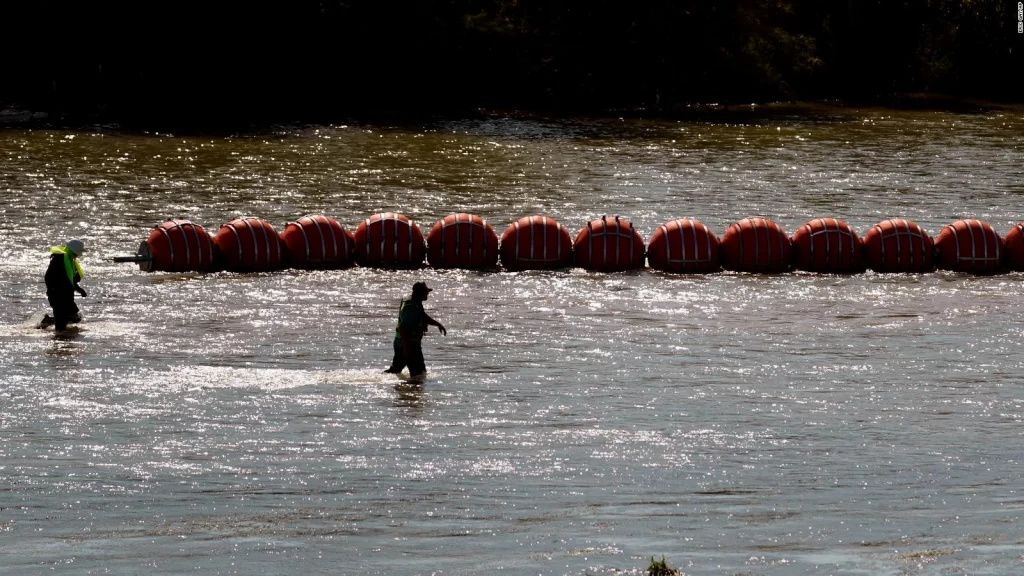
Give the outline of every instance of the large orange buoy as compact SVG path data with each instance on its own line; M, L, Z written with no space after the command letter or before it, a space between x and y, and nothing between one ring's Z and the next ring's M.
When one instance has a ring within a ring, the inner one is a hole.
M423 235L419 227L407 217L398 213L388 212L373 215L359 224L354 235L356 246L355 260L362 266L401 269L418 268L422 266L425 255L425 244Z
M502 265L509 270L550 269L569 267L572 263L572 241L567 230L557 220L544 216L528 216L520 219L509 226L504 232L501 238L500 254Z
M305 216L287 224L281 236L286 245L290 263L293 267L312 269L316 268L325 269L343 268L351 265L355 246L354 236L333 218L321 215Z
M666 272L693 273L715 272L721 268L720 259L719 239L702 223L691 218L671 220L658 228L652 236L647 249L647 259L652 268Z
M904 219L888 219L877 223L864 235L863 242L867 267L878 273L897 272L930 272L933 268L933 241L930 235L914 222Z
M612 220L603 215L601 218L590 221L577 235L573 243L574 259L576 266L597 271L621 271L644 267L645 252L643 239L630 222L616 216Z
M492 227L479 216L466 213L458 213L447 216L434 224L427 236L427 260L430 265L437 268L476 268L496 266L498 257L498 238Z
M1006 264L1009 269L1015 271L1024 271L1024 221L1015 225L1006 235L1004 239L1004 245L1006 252Z
M285 258L285 250L279 235L269 222L255 217L246 217L235 219L221 226L215 238L225 269L232 271L264 271L282 269Z
M741 220L731 225L721 240L722 252L722 265L727 270L747 272L778 273L788 271L790 264L790 239L777 224L768 219L756 217Z
M152 230L147 240L140 245L138 262L141 270L146 271L184 272L193 271L201 272L214 270L216 266L216 247L210 234L201 227L187 220L169 219Z
M963 219L946 226L935 239L936 265L941 269L982 274L992 274L1001 271L1004 252L1002 239L988 223L974 219Z
M821 218L812 220L799 228L791 240L794 253L794 268L806 271L830 273L849 273L863 271L861 238L844 222L833 218Z

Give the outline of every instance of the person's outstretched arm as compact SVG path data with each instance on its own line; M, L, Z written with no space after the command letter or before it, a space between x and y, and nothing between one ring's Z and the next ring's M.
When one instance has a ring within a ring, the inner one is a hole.
M426 318L428 325L433 325L438 327L439 331L442 335L446 335L446 328L439 322L435 320L425 313L424 315Z

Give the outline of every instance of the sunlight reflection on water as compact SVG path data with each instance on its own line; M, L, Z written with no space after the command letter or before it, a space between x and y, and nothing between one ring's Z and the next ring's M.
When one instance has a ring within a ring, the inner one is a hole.
M733 220L763 214L790 232L812 217L842 217L860 234L883 217L909 217L933 233L958 217L984 218L1002 234L1020 219L1022 117L867 111L843 111L832 121L789 119L749 125L513 120L442 122L414 128L379 126L285 127L267 134L226 138L9 129L1 133L0 305L0 486L0 555L10 570L29 572L73 560L76 569L136 573L151 562L168 573L292 572L399 573L502 571L539 574L634 573L661 553L687 573L872 574L1015 573L1019 567L1020 393L1023 276L744 274L681 276L659 273L384 271L364 269L256 274L144 274L108 258L130 251L166 217L187 217L213 231L236 215L260 215L278 227L307 213L332 215L350 230L371 213L399 209L424 228L453 211L478 212L500 233L512 220L534 213L557 217L572 233L600 214L622 214L646 239L669 218L695 216L720 235ZM87 238L85 323L62 339L35 329L31 318L47 308L41 280L47 246L72 236ZM389 363L397 304L419 278L435 288L426 308L450 329L424 340L431 377L421 386L403 384L380 372Z

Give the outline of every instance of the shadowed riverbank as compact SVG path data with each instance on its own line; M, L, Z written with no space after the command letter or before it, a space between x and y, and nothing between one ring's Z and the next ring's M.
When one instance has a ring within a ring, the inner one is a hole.
M143 130L230 131L277 123L331 124L353 118L390 122L471 116L477 110L522 110L554 116L624 116L721 120L753 102L828 102L846 106L905 106L958 111L975 111L977 102L1020 101L1016 71L1022 69L1023 35L1016 34L1017 4L999 1L914 0L896 4L880 1L742 0L732 3L698 0L606 4L579 0L532 2L505 0L456 0L443 2L297 1L264 6L250 3L151 3L127 9L87 5L66 6L45 0L11 6L6 18L16 29L4 39L15 56L7 60L0 83L0 107L45 113L48 122L66 125L111 124ZM29 35L39 24L46 27L46 35Z

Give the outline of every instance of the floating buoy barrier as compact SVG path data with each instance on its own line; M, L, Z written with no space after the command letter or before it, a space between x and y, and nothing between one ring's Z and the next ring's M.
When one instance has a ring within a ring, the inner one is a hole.
M398 213L388 212L373 215L359 224L354 235L356 246L355 261L362 266L397 269L410 269L422 267L425 255L425 241L420 229L410 218Z
M720 271L720 242L717 236L702 223L692 218L671 220L659 227L652 236L647 249L648 264L655 269L667 272L684 273L706 273Z
M184 219L171 219L154 227L148 238L139 245L136 256L114 258L115 262L133 262L138 263L140 270L148 272L156 271L171 272L206 272L216 269L216 246L211 235L198 225Z
M498 257L498 238L492 227L481 216L465 213L458 213L447 216L434 224L427 236L427 260L430 266L437 268L455 268L472 269L493 267L497 265Z
M884 273L915 273L928 272L934 269L933 260L934 242L930 235L913 222L905 219L888 219L877 223L864 235L863 242L867 267L875 272Z
M230 271L269 271L283 268L285 261L285 251L279 235L270 222L254 217L239 217L221 226L215 238L224 268Z
M611 219L603 215L602 218L593 220L580 230L573 243L574 261L577 266L589 270L611 272L643 268L645 264L645 249L644 240L631 223L617 216Z
M680 273L704 273L715 272L721 269L720 258L720 240L703 223L691 218L671 220L659 227L652 236L647 249L648 264L653 268L661 271Z
M295 268L310 269L335 269L349 267L353 261L355 246L354 236L333 218L321 215L305 216L287 224L281 236L287 250L289 264Z
M187 219L170 219L154 227L133 256L115 256L112 261L137 263L141 271L202 272L224 269L241 272L276 270L287 267L314 269L338 269L352 265L396 269L418 269L427 261L434 268L480 269L501 266L507 271L560 269L574 266L594 271L613 272L644 268L646 262L652 269L672 273L706 273L724 270L755 273L781 273L792 269L825 273L854 273L869 269L878 273L921 273L939 269L976 274L995 274L1005 270L1024 272L1024 221L1017 224L1002 238L988 223L975 219L962 219L945 226L935 240L917 224L907 219L886 219L874 225L861 237L843 220L823 217L806 222L790 238L775 222L763 217L749 217L731 224L721 239L702 223L692 218L673 219L656 228L647 245L632 223L618 215L589 221L573 239L561 222L543 215L525 216L509 225L499 239L490 224L478 215L462 212L451 214L436 222L425 239L417 224L401 213L385 212L364 219L353 234L331 216L311 215L286 224L280 235L268 221L253 217L237 218L221 226L215 236Z
M793 267L798 270L826 273L851 273L863 271L861 238L844 222L833 218L818 218L810 221L799 228L790 240L793 253Z
M1004 246L1006 253L1006 261L1007 269L1014 271L1024 271L1024 222L1020 222L1010 229L1004 238Z
M1001 271L1004 253L1002 239L988 223L974 219L963 219L948 225L943 229L935 240L936 266L941 269L980 274L993 274Z
M572 241L567 230L555 219L544 216L526 216L510 225L504 232L501 238L500 257L502 265L509 270L554 269L572 266Z
M742 272L779 273L787 271L790 265L791 242L789 236L774 222L765 218L756 217L741 220L731 225L721 240L722 252L722 266L728 270Z

